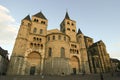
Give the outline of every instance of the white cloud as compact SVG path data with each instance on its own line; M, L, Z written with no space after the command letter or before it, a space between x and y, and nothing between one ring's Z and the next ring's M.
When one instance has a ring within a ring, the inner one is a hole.
M9 13L9 10L5 7L1 5L0 6L0 11Z
M7 8L1 5L0 6L0 23L2 23L2 25L5 21L9 23L14 22L15 22L15 19L9 14L10 12Z
M0 6L0 46L12 45L10 46L12 46L16 37L17 31L18 33L17 25L14 18L10 15L10 11L5 7L1 5ZM7 49L8 51L10 50L8 49Z

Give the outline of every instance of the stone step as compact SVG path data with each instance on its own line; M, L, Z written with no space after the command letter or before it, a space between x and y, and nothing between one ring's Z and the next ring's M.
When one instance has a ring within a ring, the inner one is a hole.
M101 79L101 78L100 74L92 74L86 75L88 74L84 75L76 75L62 76L47 76L49 75L45 76L47 75L43 76L39 75L33 76L0 76L0 80L115 80L120 80L120 73L116 73L118 74L114 74L113 76L110 74L103 74L103 79Z

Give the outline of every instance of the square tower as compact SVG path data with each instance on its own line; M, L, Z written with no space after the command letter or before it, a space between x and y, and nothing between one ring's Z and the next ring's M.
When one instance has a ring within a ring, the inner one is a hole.
M68 16L68 12L67 11L64 19L60 25L60 31L68 35L69 37L70 35L70 41L76 42L76 21L70 19L69 14Z

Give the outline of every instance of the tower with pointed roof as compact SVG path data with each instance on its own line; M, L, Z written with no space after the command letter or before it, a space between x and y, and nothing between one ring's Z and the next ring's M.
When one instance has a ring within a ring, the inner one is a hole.
M15 43L12 54L10 64L8 70L8 74L15 75L25 75L31 72L27 71L29 72L24 72L26 69L26 65L30 65L29 66L28 68L32 67L33 69L34 65L38 71L38 72L36 72L36 74L41 71L43 70L43 61L45 53L45 47L47 31L47 26L48 22L46 17L44 16L42 12L40 12L32 16L32 20L29 15L26 16L21 22L21 23L18 33ZM41 59L39 60L35 59L35 60L32 61L34 62L28 63L25 62L30 62L32 58L36 58L37 57ZM27 57L31 57L26 59L26 55ZM30 53L28 52L33 51ZM14 63L14 67L13 65Z
M71 40L71 41L76 42L76 21L75 21L71 19L70 18L68 13L67 11L64 19L60 25L60 31L70 36Z
M8 74L17 74L15 75L19 74L19 70L20 72L19 68L22 66L21 61L23 60L24 54L22 53L25 53L26 48L28 40L29 32L31 24L31 20L29 15L27 15L21 22L21 23L18 33L14 46L12 53L10 62L8 70ZM13 66L14 63L16 66Z
M40 12L32 16L32 23L33 21L32 25L33 25L31 28L31 33L45 36L47 33L47 29L48 21L46 17L44 16L42 12Z

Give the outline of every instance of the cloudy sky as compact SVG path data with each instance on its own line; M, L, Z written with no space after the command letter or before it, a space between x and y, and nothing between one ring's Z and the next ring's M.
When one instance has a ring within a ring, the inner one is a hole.
M48 29L58 28L59 30L59 26L65 15L66 11L67 10L71 19L75 20L77 23L77 28L80 28L85 35L94 38L94 42L96 42L100 40L103 40L106 45L108 53L109 53L111 57L120 59L120 16L120 0L0 0L0 46L5 49L11 54L17 33L22 19L28 14L32 16L33 15L41 11L42 11L44 15L45 15L49 22L48 23Z

